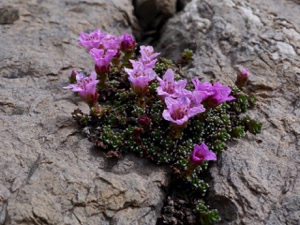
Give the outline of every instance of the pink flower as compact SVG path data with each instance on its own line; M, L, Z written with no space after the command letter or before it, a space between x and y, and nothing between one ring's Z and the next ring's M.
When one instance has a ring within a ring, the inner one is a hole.
M201 99L201 101L206 99L206 98L210 96L214 93L213 90L212 84L209 82L205 82L201 83L198 78L197 76L196 78L192 79L192 81L194 85L195 89L194 88L194 92L196 92L200 93Z
M226 101L232 100L236 100L235 99L233 96L229 96L231 92L231 90L228 86L224 86L219 82L215 82L213 85L213 94L209 97L207 99L208 104L213 107L215 107Z
M155 78L156 74L153 69L145 68L143 63L139 61L130 60L131 64L132 62L133 69L124 68L126 69L124 69L127 74L131 77L138 78L136 77L146 76L144 75L148 74L150 75L152 80ZM147 73L144 72L147 71Z
M179 95L179 93L186 91L186 93L182 93L187 95L187 90L184 89L186 85L187 81L186 80L174 81L174 73L172 69L168 69L164 75L162 79L158 77L157 78L158 82L159 80L160 85L157 89L157 91L158 95L162 97L163 99L168 96L175 98Z
M187 122L189 118L194 116L199 113L205 112L205 108L201 105L194 107L190 107L191 102L189 98L186 96L182 96L176 99L172 99L174 98L168 96L168 97L165 98L165 102L168 108L163 111L163 115L164 119L181 126L182 125L183 125Z
M137 94L141 96L142 96L147 92L149 85L150 80L151 82L151 78L149 78L149 76L131 77L130 75L129 78L128 78L130 82L132 90Z
M89 34L82 32L80 35L79 39L80 41L76 43L85 47L90 51L93 48L99 48L101 44L102 39L106 36L106 33L102 33L100 30L96 30Z
M140 61L138 61L130 59L131 60L129 60L132 65L132 68L134 69L131 69L125 68L125 70L128 74L129 75L133 75L132 72L134 72L134 74L138 72L142 72L145 68L144 64ZM140 74L140 75L137 74L133 76L139 76L143 74Z
M148 89L149 83L151 81L155 79L156 75L156 73L150 68L145 68L143 64L141 62L137 62L133 61L133 69L131 69L125 68L125 72L130 76L128 78L131 83L131 87L136 94L141 95L141 96L145 94Z
M187 95L191 101L190 106L191 107L195 107L202 106L203 96L203 94L201 92L197 91L192 91L194 92L189 92Z
M79 92L80 97L88 104L91 106L95 105L97 103L98 97L98 92L96 88L96 86L99 81L97 79L96 81L97 75L94 71L89 75L91 76L87 77L82 73L78 73L76 76L76 78L77 84L71 84L66 87L63 88L68 89L72 89L73 92Z
M119 50L120 46L121 39L120 39L113 35L109 34L108 34L102 39L102 43L105 50L111 49L118 50Z
M103 49L95 49L95 48L91 50L90 53L94 58L96 64L95 67L97 73L99 74L103 74L108 72L110 67L110 63L117 52L117 50L110 49L105 52L104 51Z
M154 50L152 46L140 46L140 53L142 58L149 58L151 60L155 59L160 53L154 53Z
M140 60L144 65L147 68L153 68L155 65L157 61L156 57L161 53L154 53L154 50L152 46L140 46L140 52L141 56Z
M208 149L207 145L203 142L199 145L196 144L192 153L189 160L191 164L196 165L194 166L199 166L204 162L202 161L207 161L211 160L215 161L217 159L216 154Z
M124 52L133 52L136 46L136 43L132 35L130 34L124 33L120 38L121 42L120 45L120 49Z

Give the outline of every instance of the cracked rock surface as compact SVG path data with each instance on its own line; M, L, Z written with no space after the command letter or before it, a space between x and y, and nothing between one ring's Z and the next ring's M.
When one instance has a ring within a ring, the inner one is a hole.
M300 24L299 20L300 10L299 1L288 1L284 0L268 1L249 0L239 1L232 0L216 1L193 0L186 6L184 10L169 20L162 29L161 36L156 49L163 52L164 56L174 59L184 48L189 48L195 51L194 61L192 66L187 71L188 78L198 76L204 80L217 79L229 85L233 84L238 70L247 67L251 72L250 84L247 91L254 94L258 97L258 104L251 116L263 122L263 132L256 136L248 134L245 138L230 143L228 148L211 168L212 179L209 198L210 206L219 210L222 220L219 224L276 225L288 224L293 225L300 225L300 219L300 112Z
M154 166L143 160L128 155L118 161L109 160L100 152L92 147L91 143L82 136L71 116L71 112L78 107L87 112L88 108L73 94L61 87L68 85L68 77L72 69L91 71L93 67L93 60L85 50L76 44L80 31L89 32L97 28L119 36L124 32L131 33L134 26L133 8L130 0L91 0L87 1L75 0L57 0L45 1L31 0L25 1L14 0L0 2L0 146L0 224L6 225L49 224L57 225L62 224L99 224L103 225L156 224L156 219L165 195L163 190L168 182L167 172L164 168Z
M72 69L91 71L93 67L93 60L84 49L76 44L80 31L89 32L98 28L117 35L139 31L139 27L133 15L132 0L54 0L50 1L28 0L0 1L0 170L0 225L57 224L154 225L165 196L164 190L168 183L167 170L130 155L123 157L120 161L109 160L82 136L71 117L71 112L77 108L89 110L76 96L61 87L68 85L68 77ZM209 204L218 209L223 219L219 224L272 225L299 225L300 211L300 120L300 20L300 1L276 0L241 0L206 1L202 0L178 1L188 5L170 19L161 30L156 50L161 51L163 55L173 59L186 48L195 50L194 64L187 70L187 78L198 76L204 80L217 79L229 85L234 83L237 70L246 67L252 72L248 91L258 96L258 106L250 115L263 122L263 133L256 136L248 134L245 138L232 142L211 169L212 180L209 191ZM163 12L170 9L172 16L175 9L168 7ZM161 3L170 3L175 1L154 1Z

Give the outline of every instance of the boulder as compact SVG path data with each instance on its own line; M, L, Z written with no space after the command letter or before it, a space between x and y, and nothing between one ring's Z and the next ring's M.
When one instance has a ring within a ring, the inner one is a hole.
M165 190L169 182L168 170L131 155L124 156L119 160L109 159L83 136L71 117L71 112L78 107L87 113L88 109L74 94L61 88L68 85L68 77L73 69L89 73L93 67L93 60L84 49L76 44L80 32L90 32L97 28L116 35L126 32L142 36L140 25L161 28L156 48L162 55L175 60L186 47L195 51L193 63L185 69L187 79L197 76L202 80L216 79L231 86L239 69L248 68L251 74L249 85L246 91L259 97L257 107L249 115L263 122L263 133L255 136L248 133L245 138L230 142L228 148L210 168L209 204L220 212L222 220L219 224L253 224L264 225L299 224L300 212L300 159L299 155L300 147L300 95L300 60L300 22L296 19L300 13L299 1L278 0L218 1L191 0L159 1L160 8L147 9L147 17L138 16L141 21L137 23L131 0L80 0L24 1L12 0L0 2L0 140L0 224L6 225L11 224L105 224L115 225L139 224L154 225L166 196Z
M112 224L124 225L131 224L156 224L157 215L162 205L168 180L167 169L153 165L134 156L127 155L118 161L109 159L89 142L83 135L72 119L71 112L78 107L88 113L88 108L79 98L69 91L61 88L68 85L68 77L73 69L89 72L93 69L94 63L92 57L80 46L76 45L80 32L90 32L97 28L119 36L124 32L131 33L135 26L136 19L133 15L133 7L130 0L91 0L87 1L79 0L25 1L11 0L0 3L0 105L0 224L17 224L21 225L32 224L71 224Z
M300 103L299 99L300 83L300 63L299 59L300 51L300 25L299 20L295 20L300 14L299 1L290 1L280 0L275 2L270 0L262 1L255 0L245 1L235 1L231 0L215 1L194 0L186 5L185 9L169 20L163 28L155 50L161 51L163 56L176 60L179 53L187 47L195 51L193 64L185 70L188 78L197 76L204 81L216 79L228 85L233 84L238 71L243 68L248 68L251 74L249 86L245 91L258 97L257 106L250 114L253 118L260 120L263 124L262 134L256 135L247 134L245 138L230 142L228 148L213 165L210 171L212 177L209 190L209 203L212 208L217 208L223 220L218 224L246 224L267 225L291 224L295 225L300 223L300 159L299 155L300 149Z

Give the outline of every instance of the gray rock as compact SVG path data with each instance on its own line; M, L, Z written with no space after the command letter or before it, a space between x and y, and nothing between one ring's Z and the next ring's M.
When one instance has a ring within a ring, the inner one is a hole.
M119 36L125 31L131 33L136 20L133 15L133 8L130 0L101 1L97 0L81 1L83 0L23 1L13 0L1 2L1 9L12 9L6 14L0 16L0 75L0 171L0 224L56 224L111 224L156 224L157 213L160 209L165 195L163 189L168 183L167 170L131 156L127 156L117 162L108 161L102 153L92 147L91 143L82 136L71 117L71 112L78 107L87 112L88 108L72 93L61 88L68 85L68 77L72 69L91 71L93 67L93 60L83 48L76 45L79 33L83 31L88 32L98 28Z
M212 207L217 208L223 219L219 224L285 224L300 225L300 218L300 180L299 176L300 168L300 141L300 108L299 97L300 77L299 44L300 38L299 21L294 19L300 14L300 7L294 2L281 0L277 2L252 0L248 1L235 1L231 0L217 1L211 1L193 0L177 15L169 20L162 30L162 35L157 46L164 56L175 59L177 55L187 47L195 51L194 61L191 67L186 69L187 77L199 76L203 80L217 79L228 85L233 84L238 70L242 68L249 68L251 75L249 87L247 91L254 94L258 97L258 106L251 112L251 116L263 122L263 133L256 136L249 134L243 139L231 142L228 148L213 166L211 172L213 179L211 183L209 200Z
M119 36L123 32L140 32L140 28L133 14L133 7L130 0L88 0L18 1L18 0L0 2L0 47L0 154L0 224L108 224L156 224L157 213L162 205L165 194L163 190L168 184L167 170L129 155L118 161L109 160L81 135L69 114L78 107L87 112L87 107L75 96L61 87L68 85L68 77L72 69L91 71L94 62L83 48L76 45L78 34L83 31L88 32L98 28ZM250 115L263 122L263 133L256 136L248 134L245 139L234 141L213 166L211 172L213 178L210 189L210 205L218 209L223 219L220 224L300 224L300 181L299 174L300 128L299 73L300 36L299 29L300 23L296 18L300 14L299 1L271 0L261 1L257 0L241 1L228 0L220 1L192 0L183 10L168 21L161 31L161 36L157 48L163 55L173 59L186 48L195 50L194 64L185 70L188 78L199 76L202 80L217 79L226 84L233 84L237 70L247 66L252 74L248 90L258 96L258 106ZM175 13L176 1L159 1L160 8L145 12L145 24L155 27ZM177 1L184 6L188 1Z

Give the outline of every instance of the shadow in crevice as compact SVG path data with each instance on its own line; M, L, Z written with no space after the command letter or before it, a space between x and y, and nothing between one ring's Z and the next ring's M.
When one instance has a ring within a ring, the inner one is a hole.
M238 209L235 203L228 197L220 195L210 195L208 201L210 204L211 208L213 208L217 209L220 216L222 220L217 224L225 224L229 222L232 222L236 220L238 216Z
M147 1L132 0L132 4L134 8L134 14L138 21L139 26L139 30L134 33L137 42L141 45L150 45L155 46L160 38L162 31L163 33L163 28L167 21L179 12L183 10L188 2L192 0L163 1L145 0Z

